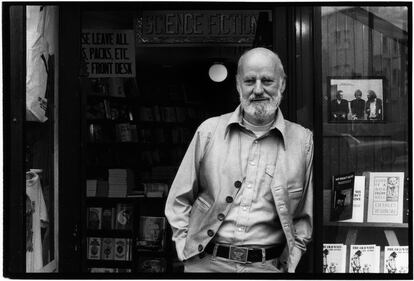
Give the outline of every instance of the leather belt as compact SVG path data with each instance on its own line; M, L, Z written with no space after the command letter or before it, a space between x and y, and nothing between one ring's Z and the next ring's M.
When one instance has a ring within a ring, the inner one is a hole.
M209 254L214 254L214 248L217 247L216 251L215 256L225 258L234 261L234 262L245 263L261 262L279 257L284 250L285 244L279 244L279 245L267 248L253 248L240 246L236 246L217 244L211 243L206 246L205 252Z

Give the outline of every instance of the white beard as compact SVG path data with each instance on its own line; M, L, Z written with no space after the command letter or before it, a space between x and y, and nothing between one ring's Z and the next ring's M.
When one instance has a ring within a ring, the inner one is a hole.
M266 96L271 99L265 102L256 102L252 103L251 101L254 97L254 93L247 99L243 98L240 94L240 100L241 106L245 113L251 116L254 116L257 120L262 122L267 120L275 113L279 106L282 99L282 95L279 90L277 96L273 97Z

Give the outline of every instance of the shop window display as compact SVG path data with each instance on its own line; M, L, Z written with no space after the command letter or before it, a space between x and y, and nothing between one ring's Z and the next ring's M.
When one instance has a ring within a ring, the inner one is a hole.
M323 168L324 202L322 273L408 273L409 213L409 169L408 140L409 136L408 59L407 7L322 7L321 33L322 37L322 64Z

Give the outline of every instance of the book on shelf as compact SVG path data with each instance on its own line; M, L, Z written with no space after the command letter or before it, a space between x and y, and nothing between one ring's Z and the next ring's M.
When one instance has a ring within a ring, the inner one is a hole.
M367 245L351 245L350 248L349 271L349 273L380 273L380 247L373 244Z
M107 197L108 195L109 186L108 181L104 180L98 180L97 183L97 189L96 196L99 197Z
M161 217L141 216L139 223L139 229L137 243L138 248L143 250L158 251L163 251L165 247L166 233L166 217Z
M352 215L354 182L355 173L348 173L350 174L338 175L332 177L332 190L331 213L331 220L335 221L347 219L351 219Z
M323 244L323 273L345 273L346 271L346 257L347 249L346 245L342 244Z
M167 265L165 258L153 257L139 257L138 262L138 272L153 273L157 273L166 272L166 263Z
M116 238L114 239L115 247L115 260L126 260L126 246L127 248L126 242L126 238Z
M368 197L367 218L367 222L384 223L403 223L403 206L404 184L404 172L365 172L366 180L366 184L368 187Z
M152 197L159 198L167 196L168 192L168 185L164 183L143 183L144 187L144 192L146 197Z
M88 249L87 259L94 260L99 260L101 257L101 238L97 237L87 237L87 241Z
M135 179L134 172L130 169L109 169L108 172L108 182L109 188L108 193L108 197L115 197L117 198L122 197L126 197L127 193L128 190L133 188L135 185Z
M132 260L132 240L128 238L115 238L114 240L115 246L115 250L114 259L117 260L124 261L128 261Z
M115 229L115 217L116 211L115 213L115 208L111 207L103 207L102 210L102 219L101 228L104 230L110 230Z
M134 216L134 208L132 203L118 203L116 209L116 229L121 230L132 230L133 226Z
M91 142L101 142L99 143L106 142L110 142L114 140L114 136L113 129L110 127L106 125L102 124L89 124L88 137L88 141Z
M116 97L126 97L124 89L124 83L123 78L117 77L110 77L112 78L108 78L109 94L109 96Z
M87 210L87 228L90 229L101 229L102 215L102 208L98 207L88 207Z
M384 273L394 274L409 273L409 246L385 246L384 251Z
M115 246L114 239L112 238L102 238L101 243L102 241L101 258L103 260L113 260L114 258Z
M352 218L344 220L338 220L341 222L363 222L364 220L365 195L365 176L355 176L354 183L353 199L352 210Z

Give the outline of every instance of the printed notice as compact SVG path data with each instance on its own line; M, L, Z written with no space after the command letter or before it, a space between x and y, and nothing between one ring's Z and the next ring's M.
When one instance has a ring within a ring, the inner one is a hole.
M135 77L135 43L133 30L82 30L81 43L82 46L81 53L83 63L90 78L121 77Z

